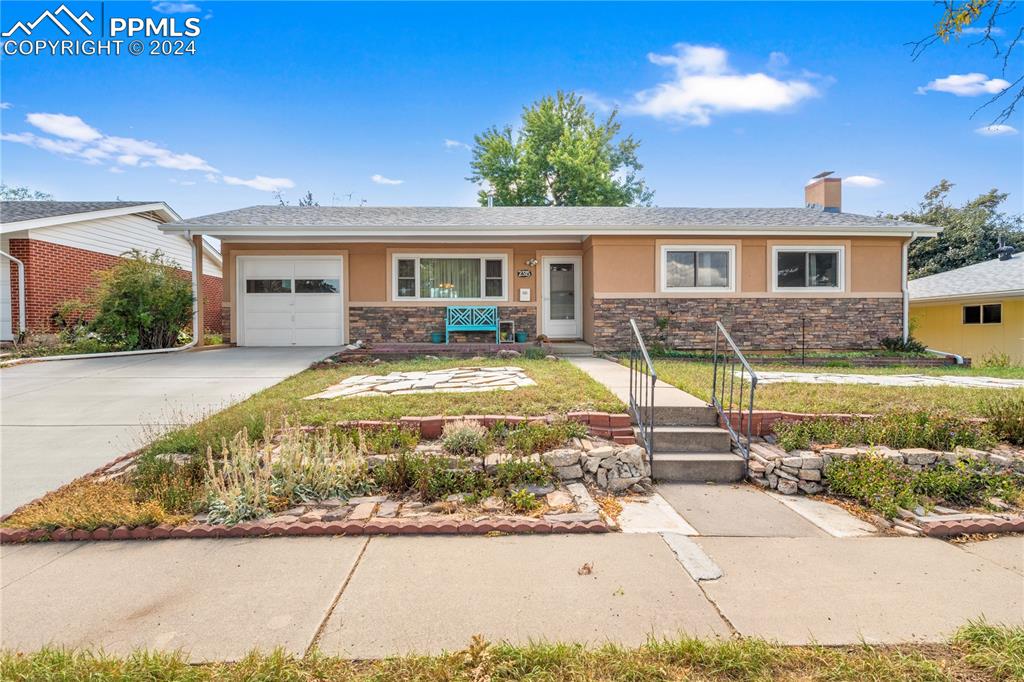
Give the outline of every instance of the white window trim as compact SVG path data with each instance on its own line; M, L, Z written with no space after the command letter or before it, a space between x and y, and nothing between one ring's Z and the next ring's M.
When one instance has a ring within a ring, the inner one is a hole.
M502 251L497 253L392 253L392 285L391 300L397 302L460 302L483 301L508 301L509 283L508 255ZM476 259L481 260L480 276L480 291L485 293L486 271L485 260L500 260L502 264L502 294L498 296L489 296L450 298L426 298L419 296L420 288L420 266L418 261L422 258L453 258ZM399 296L398 277L399 271L398 260L415 260L415 290L418 294L414 297Z
M734 293L736 289L736 245L707 245L673 244L671 245L661 245L660 250L660 290L664 293ZM720 252L728 252L728 285L723 287L672 287L668 285L667 254L671 251Z
M805 293L828 292L845 292L845 272L846 250L844 245L825 246L813 245L785 245L785 246L772 246L771 267L771 292L796 292ZM792 287L778 287L778 254L783 252L797 252L834 253L838 254L838 261L837 286L832 287L814 286Z

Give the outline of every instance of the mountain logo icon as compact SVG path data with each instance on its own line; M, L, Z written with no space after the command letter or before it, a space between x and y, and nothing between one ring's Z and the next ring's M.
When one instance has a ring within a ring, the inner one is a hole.
M8 38L20 31L27 37L45 20L49 20L62 32L67 36L71 36L71 32L57 16L64 15L66 21L71 22L87 35L92 35L92 31L84 22L94 22L94 16L86 10L80 16L71 11L65 4L61 4L59 8L53 12L46 10L33 21L29 22L17 21L9 30L2 33L2 37Z

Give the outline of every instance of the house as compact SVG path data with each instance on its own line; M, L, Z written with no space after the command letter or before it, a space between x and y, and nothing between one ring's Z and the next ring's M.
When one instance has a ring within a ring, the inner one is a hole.
M15 259L0 256L0 289L2 316L1 340L12 340L20 321L18 261L24 266L25 328L34 332L54 331L51 315L64 300L83 297L97 282L96 273L115 264L121 255L134 248L147 252L160 251L176 262L185 274L191 272L192 248L188 236L161 232L157 227L181 218L164 202L129 202L0 201L0 251ZM219 330L221 287L221 258L217 250L207 244L204 249L202 273L210 314L206 315L207 329Z
M1010 253L1008 248L999 258L910 281L911 317L915 336L930 348L969 357L977 361L986 357L1006 354L1014 363L1024 363L1024 253Z
M877 348L882 338L902 335L906 328L906 247L913 237L935 235L939 228L842 212L840 179L822 177L805 188L805 208L504 207L429 208L255 206L164 224L160 228L170 235L207 235L221 240L225 276L224 305L231 341L240 345L337 345L344 342L429 342L431 332L443 330L447 305L491 305L530 337L540 334L553 339L583 339L602 351L627 348L630 341L629 320L632 316L649 333L665 317L668 344L682 348L709 348L715 319L722 319L739 343L758 348Z

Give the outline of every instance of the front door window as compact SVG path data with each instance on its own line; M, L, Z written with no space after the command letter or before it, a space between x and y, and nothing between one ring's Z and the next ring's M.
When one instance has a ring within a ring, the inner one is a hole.
M550 297L550 320L555 321L570 321L575 319L575 267L573 263L551 263L549 267Z

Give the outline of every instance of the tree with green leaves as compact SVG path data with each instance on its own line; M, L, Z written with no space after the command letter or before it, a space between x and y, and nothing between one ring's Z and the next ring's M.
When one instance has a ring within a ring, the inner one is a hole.
M643 168L636 155L639 144L630 134L616 141L621 129L614 111L601 123L588 108L579 95L559 91L555 96L547 96L524 108L519 129L493 127L475 137L470 181L490 185L478 193L480 205L487 205L489 194L496 206L611 206L650 205L653 193L637 173Z
M993 189L959 206L950 205L948 196L954 185L944 178L926 193L918 209L886 217L942 227L943 231L937 237L917 239L911 244L908 254L909 277L913 279L942 272L993 259L1000 244L1024 248L1024 221L1020 215L1010 215L998 210L1009 194Z
M41 201L48 201L53 200L53 195L32 189L26 186L12 186L5 184L0 184L0 200L7 201L26 201L30 200Z

